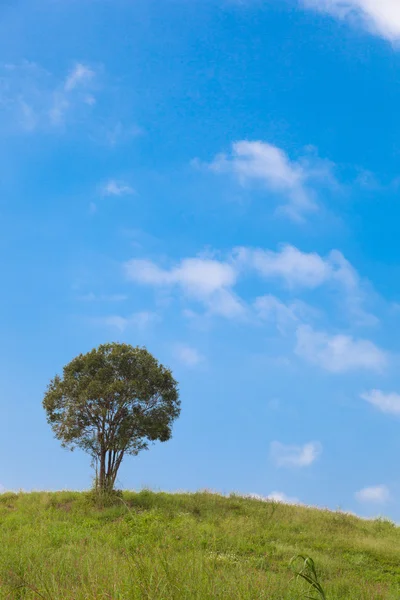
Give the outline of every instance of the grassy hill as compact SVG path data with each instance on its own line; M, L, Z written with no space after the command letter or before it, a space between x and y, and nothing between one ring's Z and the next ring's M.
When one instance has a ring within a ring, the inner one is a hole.
M299 554L313 558L327 600L400 599L400 529L385 520L366 521L344 514L234 497L227 498L208 493L186 494L142 493L126 492L115 506L100 508L94 505L88 494L73 492L0 494L0 598L17 599L76 600L103 599L122 600L135 599L162 600L199 599L244 599L293 600L304 598L309 587L303 579L294 580L289 564L292 557ZM315 589L309 597L322 598Z

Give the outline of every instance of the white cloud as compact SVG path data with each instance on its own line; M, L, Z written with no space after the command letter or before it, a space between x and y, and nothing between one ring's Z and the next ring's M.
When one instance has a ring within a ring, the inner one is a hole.
M236 281L236 274L232 266L212 259L194 258L183 259L177 266L170 269L163 269L159 267L151 261L140 259L133 259L126 264L126 269L128 278L136 282L154 285L168 285L175 284L180 285L192 295L197 296L208 295L220 289L232 286Z
M270 450L270 455L273 462L279 467L297 467L301 468L310 466L318 457L322 451L322 445L318 442L311 442L302 446L290 445L285 445L276 441L271 443Z
M389 489L386 485L377 485L379 486L367 487L362 489L355 494L356 499L360 502L367 503L374 503L383 504L389 501L391 497Z
M125 268L128 279L135 282L160 287L177 286L183 290L186 295L197 300L204 302L213 313L232 318L241 315L244 310L242 303L231 290L237 279L237 274L232 265L212 259L195 257L184 259L175 266L169 269L163 269L151 261L140 259L134 259L125 264Z
M313 289L323 285L340 294L341 309L345 304L354 322L365 324L375 322L375 318L365 312L362 307L365 296L362 283L356 271L339 251L333 250L325 258L316 253L305 253L293 246L284 245L277 251L247 248L235 248L226 262L204 257L186 258L169 268L163 268L154 262L146 259L133 259L125 264L125 269L128 279L141 284L161 288L180 288L187 297L205 303L210 313L232 318L252 316L250 310L260 319L275 322L279 332L284 333L288 328L318 315L318 311L299 299L286 304L271 293L256 299L251 307L247 305L233 290L240 276L253 272L265 279L281 280L288 289Z
M242 497L257 500L263 502L277 502L285 504L294 504L298 505L301 504L300 500L295 497L290 497L286 495L286 494L282 492L274 491L267 496L263 496L255 493L243 495Z
M297 322L308 322L320 312L298 298L286 304L271 293L255 299L253 306L247 305L233 290L239 278L251 274L255 274L263 279L280 282L290 290L310 290L324 286L339 297L341 310L345 307L353 322L362 325L376 323L377 319L364 310L363 305L367 298L365 285L354 268L339 251L333 250L325 257L314 252L306 253L291 245L283 245L278 251L241 247L234 249L225 261L202 257L186 258L171 267L165 268L148 259L134 259L125 263L125 269L128 279L141 284L161 288L180 288L186 296L206 304L210 312L230 318L251 317L251 310L261 319L274 321L281 332Z
M338 250L331 251L326 258L314 252L306 253L291 245L283 245L279 251L247 248L237 248L234 252L237 265L247 268L252 268L263 277L270 279L280 279L290 288L315 288L330 282L339 282L350 290L358 285L358 275L350 264Z
M393 42L400 41L400 4L398 0L300 0L305 7L330 14L341 19L348 19L359 22L369 30Z
M325 259L316 253L306 253L290 245L283 245L279 251L275 251L240 247L233 250L233 263L225 263L211 259L195 258L184 259L175 267L171 269L162 269L150 261L135 259L127 263L126 268L130 278L139 282L156 285L179 283L185 286L194 286L204 292L209 292L216 288L233 286L236 282L239 272L253 270L266 279L280 279L290 288L315 288L330 282L339 282L350 289L358 286L358 275L350 264L339 251L333 250Z
M204 361L204 357L198 352L198 350L192 347L185 344L177 344L175 347L175 354L178 360L188 367L194 367L198 365Z
M133 314L127 317L125 317L118 315L113 315L102 317L99 319L95 319L96 323L115 329L122 333L131 327L143 330L158 321L159 318L157 314L147 311L142 311Z
M295 350L296 354L307 361L333 373L338 373L361 369L380 371L384 368L387 363L387 354L370 341L362 339L357 340L350 336L340 334L331 336L324 332L315 331L310 326L302 325L297 328L297 341Z
M300 500L298 498L294 497L287 496L284 492L273 491L267 496L267 500L281 503L286 504L292 504L297 505L301 504Z
M385 393L380 390L375 389L368 392L361 394L361 398L368 402L377 408L384 413L396 415L400 415L400 394L394 393Z
M103 186L102 191L104 195L109 196L117 196L130 195L135 193L133 188L129 185L121 181L116 181L118 180L111 179Z
M219 154L209 166L213 171L222 173L227 172L233 173L243 185L253 182L262 184L266 189L283 197L285 202L284 209L289 216L295 219L301 219L304 212L315 210L317 206L315 196L314 184L319 181L333 182L332 169L332 164L310 155L297 161L291 160L283 150L269 143L260 141L244 141L233 142L231 154Z

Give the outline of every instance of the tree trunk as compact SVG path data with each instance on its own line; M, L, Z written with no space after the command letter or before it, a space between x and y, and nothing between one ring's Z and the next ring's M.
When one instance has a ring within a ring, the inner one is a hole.
M99 489L100 492L104 492L106 488L106 452L104 448L101 448L100 455L100 468L98 485Z
M96 476L96 489L101 493L113 490L118 471L121 464L124 453L124 451L117 451L107 450L101 447L99 455L99 473L97 478Z
M104 483L102 487L103 492L112 490L111 477L111 450L109 450L105 452L104 461Z
M117 455L115 462L114 462L110 480L111 489L113 489L117 475L120 466L124 455L124 450L120 451L120 453L118 457Z

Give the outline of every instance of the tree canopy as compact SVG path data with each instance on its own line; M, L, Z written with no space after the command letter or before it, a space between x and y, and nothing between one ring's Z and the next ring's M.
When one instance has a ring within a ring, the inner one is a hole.
M102 344L88 353L79 355L63 368L63 375L54 377L48 386L43 400L48 422L62 445L71 449L78 447L89 453L92 457L96 466L96 486L102 491L113 490L118 470L125 455L135 455L148 447L149 442L169 440L172 434L172 423L180 415L180 404L177 384L170 370L163 366L144 348L117 343Z

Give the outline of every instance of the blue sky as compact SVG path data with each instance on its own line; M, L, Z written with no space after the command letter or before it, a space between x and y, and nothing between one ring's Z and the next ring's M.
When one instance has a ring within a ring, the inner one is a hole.
M62 451L46 423L41 401L48 381L77 354L109 340L144 345L173 371L180 384L182 411L172 440L125 462L119 476L119 487L176 490L208 489L271 497L348 510L365 516L383 514L399 521L400 387L400 250L398 221L400 217L400 11L397 0L135 0L29 0L0 6L0 141L1 293L0 402L1 485L3 489L82 489L91 485L90 461L83 453Z

